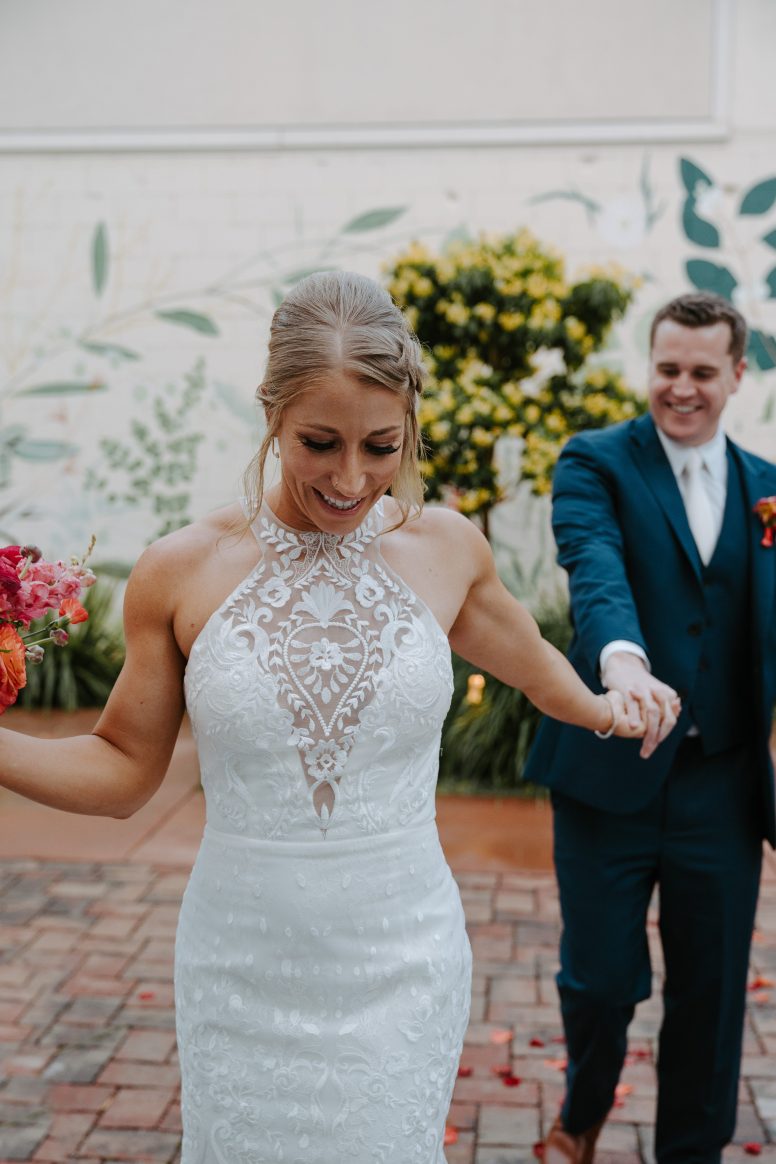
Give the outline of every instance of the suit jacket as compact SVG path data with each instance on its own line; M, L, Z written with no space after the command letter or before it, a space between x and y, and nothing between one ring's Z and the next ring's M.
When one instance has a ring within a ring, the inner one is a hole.
M616 639L628 639L644 647L654 674L680 692L692 689L698 660L684 631L704 614L702 566L689 526L679 490L650 415L611 428L576 435L565 447L556 469L553 492L553 525L560 563L568 571L574 635L568 659L588 685L599 692L598 660L603 646ZM686 707L675 730L648 760L640 759L638 741L597 739L593 733L545 718L526 766L525 777L586 803L617 813L635 812L656 795L690 723ZM776 494L776 466L728 442L728 452L741 477L747 511L750 563L750 611L742 611L742 626L747 625L754 706L751 710L751 751L754 777L760 784L762 835L776 846L773 770L768 744L776 692L776 547L762 547L763 523L751 510L760 497ZM719 675L719 699L725 699L726 675Z

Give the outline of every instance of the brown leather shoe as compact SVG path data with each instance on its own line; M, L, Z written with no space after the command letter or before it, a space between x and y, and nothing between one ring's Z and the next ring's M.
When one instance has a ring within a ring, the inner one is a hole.
M573 1135L564 1129L559 1115L552 1126L544 1143L543 1164L594 1164L595 1145L604 1122L604 1119L584 1133Z

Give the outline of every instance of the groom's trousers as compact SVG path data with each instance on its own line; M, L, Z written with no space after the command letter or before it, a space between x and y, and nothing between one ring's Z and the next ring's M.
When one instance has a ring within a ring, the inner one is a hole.
M760 876L762 827L756 818L758 799L743 746L705 759L697 737L681 743L673 767L659 794L641 812L616 816L553 792L556 867L564 928L558 984L568 1052L567 1092L562 1113L564 1128L575 1134L591 1128L609 1112L626 1053L627 1029L637 1003L650 995L651 975L646 914L656 884L659 896L659 930L665 964L664 1007L658 1050L658 1097L655 1145L657 1164L717 1164L734 1130L745 1005L748 962Z

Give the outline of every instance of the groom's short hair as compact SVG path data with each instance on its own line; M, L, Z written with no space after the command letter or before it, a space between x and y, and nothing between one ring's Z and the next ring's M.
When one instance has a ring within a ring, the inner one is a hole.
M710 292L700 291L687 293L672 299L657 312L652 322L650 333L650 351L653 345L656 330L659 324L665 320L671 320L685 327L696 328L711 326L719 322L725 323L730 327L731 337L728 351L735 365L742 359L746 349L748 330L747 323L739 311L728 301L721 296Z

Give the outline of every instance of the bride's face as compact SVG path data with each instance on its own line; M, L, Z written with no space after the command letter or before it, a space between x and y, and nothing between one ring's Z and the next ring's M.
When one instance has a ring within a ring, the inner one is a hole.
M406 405L400 395L388 389L366 385L346 374L333 374L306 391L284 409L277 437L282 474L280 483L271 490L268 499L276 516L285 524L300 530L317 530L344 535L357 527L377 500L387 491L400 465L405 427Z

